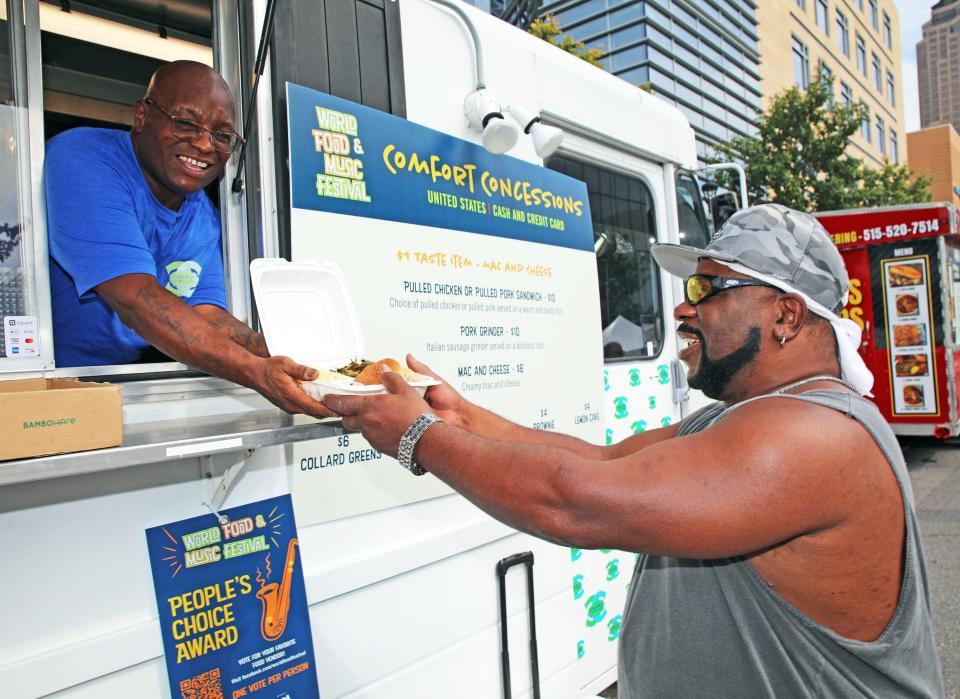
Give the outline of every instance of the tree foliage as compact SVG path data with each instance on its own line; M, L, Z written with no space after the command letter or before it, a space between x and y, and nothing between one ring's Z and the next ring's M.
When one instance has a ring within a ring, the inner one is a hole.
M595 66L602 68L601 58L603 51L595 48L585 49L583 42L574 40L569 34L563 34L555 15L546 15L531 23L528 32L582 59Z
M794 86L773 98L767 110L759 115L757 135L737 137L715 149L720 156L744 162L753 202L777 202L798 210L818 211L930 201L930 178L923 176L914 178L906 165L885 164L881 170L870 168L848 151L852 136L869 116L862 104L846 106L834 102L832 79L821 75L804 91Z

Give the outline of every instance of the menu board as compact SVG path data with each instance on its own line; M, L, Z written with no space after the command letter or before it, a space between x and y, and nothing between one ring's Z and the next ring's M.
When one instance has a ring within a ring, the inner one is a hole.
M592 225L585 183L508 155L492 155L476 144L328 94L287 84L291 187L291 247L293 260L332 260L341 267L350 289L364 338L364 359L403 358L409 352L432 367L468 399L524 425L538 429L559 430L596 443L602 442L603 358ZM305 525L399 505L451 492L431 475L417 479L369 445L359 434L294 444L293 492L298 521Z
M933 324L929 272L929 256L923 255L880 260L882 273L892 389L892 415L934 415L939 413L933 341Z

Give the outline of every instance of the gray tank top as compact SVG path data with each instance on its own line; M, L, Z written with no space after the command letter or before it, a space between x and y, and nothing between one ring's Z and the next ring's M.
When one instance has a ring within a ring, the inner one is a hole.
M910 481L902 453L891 429L871 401L844 392L820 390L803 394L783 396L835 409L859 421L879 445L896 476L904 502L906 528L904 572L899 602L891 620L878 639L869 643L846 638L801 613L766 584L743 557L702 560L643 554L636 564L621 631L618 692L621 699L680 697L686 699L827 697L943 697L944 689L931 623L927 580ZM707 429L745 402L729 407L717 402L687 417L678 432L678 437Z

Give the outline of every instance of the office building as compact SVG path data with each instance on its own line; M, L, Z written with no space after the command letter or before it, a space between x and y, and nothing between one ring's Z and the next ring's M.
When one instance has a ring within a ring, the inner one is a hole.
M638 86L647 85L658 95L674 104L685 113L696 133L698 153L703 158L712 144L755 132L753 121L761 103L760 66L757 29L757 2L749 0L549 0L542 5L541 13L554 15L563 31L590 48L601 49L604 69Z
M960 0L940 0L931 10L931 18L922 26L922 40L916 45L921 128L951 123L954 128L960 130Z
M909 166L916 175L927 175L932 179L931 192L934 201L950 202L960 209L960 137L952 124L945 124L928 128L906 134L909 152Z
M844 104L862 103L866 109L861 127L853 138L849 152L870 166L879 167L886 161L897 163L906 160L905 124L902 91L902 73L899 16L893 0L763 0L758 6L762 85L765 108L772 97L795 85L805 88L818 73L826 73L834 77L834 98Z

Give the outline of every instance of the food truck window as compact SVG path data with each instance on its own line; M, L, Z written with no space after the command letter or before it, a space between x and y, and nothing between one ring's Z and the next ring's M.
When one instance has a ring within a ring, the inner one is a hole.
M143 94L153 72L169 61L185 59L213 65L212 30L212 0L186 0L175 3L144 3L134 0L112 0L108 3L75 2L61 6L40 3L40 52L43 80L43 138L47 140L66 130L78 127L98 127L128 131L132 123L132 106ZM140 375L145 371L167 373L183 368L158 352L147 350L137 365L110 368L107 374ZM96 367L58 367L76 375L96 375L104 373ZM214 183L206 192L218 204L219 183ZM33 168L42 168L42 163L32 163Z
M595 239L605 360L612 361L658 356L662 348L664 328L659 270L650 254L651 247L657 240L653 198L649 187L640 179L561 157L554 157L547 162L548 167L585 182L588 190Z
M676 178L676 187L678 214L679 235L680 243L700 248L705 247L710 239L710 233L697 183L691 175L686 173L679 173Z

